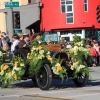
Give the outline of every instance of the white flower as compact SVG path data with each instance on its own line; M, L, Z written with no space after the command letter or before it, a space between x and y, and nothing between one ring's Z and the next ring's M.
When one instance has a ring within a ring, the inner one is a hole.
M3 69L0 73L1 77L4 73L4 72Z
M83 47L79 47L79 51L83 51L85 49Z
M57 67L52 67L53 73L57 75L59 75L59 73L56 68Z
M40 50L39 52L42 56L44 54L44 50Z
M79 72L81 68L79 67L77 67L76 71L77 69L77 72Z
M15 66L13 69L14 72L14 70L18 71L21 69Z
M76 46L74 46L74 50L78 51L76 50L80 49Z
M3 54L0 50L0 56L3 56Z
M84 65L80 65L80 69L85 68L85 66Z
M20 66L24 66L24 64L22 63L20 63Z
M50 55L50 51L49 52L48 50L47 55Z
M55 66L61 66L58 62Z
M74 70L74 66L72 64L71 69L72 70Z

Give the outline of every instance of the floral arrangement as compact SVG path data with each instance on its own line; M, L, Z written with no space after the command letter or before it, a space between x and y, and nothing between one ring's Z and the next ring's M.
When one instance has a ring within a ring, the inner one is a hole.
M1 50L0 51L0 82L2 83L2 87L7 87L14 82L21 79L24 74L25 70L24 69L24 63L23 59L19 56L14 56L13 60L9 65L7 64L3 64L3 54Z
M32 43L31 50L30 54L29 52L27 56L28 62L30 66L29 70L29 74L37 74L37 73L42 66L41 66L43 62L49 62L50 65L52 70L53 70L53 73L57 75L63 79L66 77L67 77L66 67L65 69L64 66L61 66L62 62L58 59L52 58L50 54L50 50L49 49L45 47L44 49L43 44L44 43L46 42L44 42L41 44L37 44L37 40L34 40Z
M73 78L77 78L78 73L81 72L85 72L88 76L89 74L89 70L85 61L86 58L87 60L87 56L88 58L90 51L89 53L89 49L86 48L83 40L80 39L78 35L77 37L75 34L75 41L71 42L73 43L71 48L67 49L67 54L68 52L70 59L69 57L70 61L69 63L68 61L68 65L73 72Z
M50 52L51 51L47 48L45 47L44 49L43 45L44 41L42 44L38 44L37 41L39 40L35 40L32 42L31 51L32 52L28 53L27 57L29 65L30 63L29 74L37 74L37 73L42 66L41 66L44 61L49 62L49 63L54 74L60 76L58 77L62 78L62 81L65 77L67 78L68 76L67 75L68 73L66 72L68 72L66 67L62 66L62 61L58 58L59 59L51 57ZM84 42L85 41L81 41L79 37L77 40L79 41L73 41L74 44L73 44L71 48L67 49L66 51L70 58L68 59L70 59L68 63L67 61L67 65L69 66L69 69L73 71L73 78L76 78L79 72L83 72L83 71L87 74L89 74L89 72L88 68L84 62L83 63L83 58L85 59L87 58L89 54L89 50L85 47ZM76 38L79 36L74 37Z

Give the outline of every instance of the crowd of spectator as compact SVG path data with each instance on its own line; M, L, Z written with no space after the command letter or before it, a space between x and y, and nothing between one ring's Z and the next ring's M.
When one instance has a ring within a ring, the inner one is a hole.
M7 52L6 51L14 52L16 50L14 49L22 48L29 49L30 43L30 39L29 34L22 34L24 33L15 34L12 36L12 40L10 41L9 37L7 36L5 32L0 32L0 46L3 50L3 51Z
M92 65L93 67L98 66L100 66L100 41L89 39L91 38L87 38L86 43L87 48L90 49L90 55L92 59Z

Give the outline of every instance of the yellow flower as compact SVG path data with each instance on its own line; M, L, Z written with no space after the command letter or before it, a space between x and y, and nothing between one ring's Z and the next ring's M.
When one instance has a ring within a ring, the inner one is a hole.
M31 59L31 57L29 56L27 56L27 59Z
M27 54L27 59L30 59L30 53Z
M77 51L74 51L74 55L77 55Z
M80 63L78 61L74 63L77 65Z
M53 60L50 56L48 59L52 64L52 60Z
M39 51L40 50L44 48L41 46L38 47Z
M74 50L77 51L80 49L76 46L74 46Z
M38 59L42 59L42 56L40 55L38 55Z
M26 55L29 56L31 54L29 53Z
M51 58L51 56L49 55L47 55L47 58Z
M12 72L10 72L8 74L10 78L12 76Z
M6 65L3 67L3 70L7 70L9 67L10 66Z
M2 71L4 66L3 64L0 66L1 68Z
M16 66L17 67L19 62L17 60L14 64L14 66Z
M5 84L7 84L7 81L4 81Z
M61 68L63 67L59 66L57 67L57 71L59 71L63 69Z
M18 75L14 74L14 80L17 80L17 76Z

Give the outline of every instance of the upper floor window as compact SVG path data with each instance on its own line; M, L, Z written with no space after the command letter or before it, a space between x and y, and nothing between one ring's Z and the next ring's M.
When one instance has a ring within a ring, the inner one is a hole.
M61 0L61 12L66 14L66 23L70 23L69 24L74 22L73 17L74 17L73 14L73 0Z
M65 12L65 0L61 0L61 12Z
M84 0L84 11L87 12L88 10L88 0Z
M61 12L66 12L66 5L71 5L73 0L61 0ZM68 7L69 11L71 8L72 7Z

